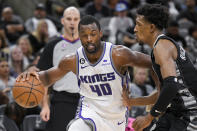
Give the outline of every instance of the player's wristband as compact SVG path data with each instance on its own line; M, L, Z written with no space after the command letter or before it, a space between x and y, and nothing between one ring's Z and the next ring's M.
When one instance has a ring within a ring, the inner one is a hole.
M176 77L174 76L170 76L166 78L163 81L163 85L161 91L161 92L157 101L151 110L150 113L152 116L157 117L163 112L164 112L169 104L176 95L181 85L178 82Z

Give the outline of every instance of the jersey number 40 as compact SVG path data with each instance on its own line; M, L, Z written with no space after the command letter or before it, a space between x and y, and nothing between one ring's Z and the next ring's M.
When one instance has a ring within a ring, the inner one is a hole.
M98 96L107 95L112 95L112 91L110 85L107 83L103 84L97 85L90 85L90 87L92 91L93 92L97 93Z

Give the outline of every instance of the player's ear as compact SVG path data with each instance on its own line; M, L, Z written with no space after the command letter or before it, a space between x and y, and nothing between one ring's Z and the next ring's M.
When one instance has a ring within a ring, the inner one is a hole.
M150 24L150 32L153 33L155 31L156 27L154 24Z
M103 35L103 32L101 30L100 33L100 39Z

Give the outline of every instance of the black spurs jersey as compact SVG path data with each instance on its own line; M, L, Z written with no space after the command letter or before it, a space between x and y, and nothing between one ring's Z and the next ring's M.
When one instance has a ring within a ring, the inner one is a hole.
M160 65L159 65L155 63L155 59L153 51L157 44L160 39L166 39L170 41L174 44L177 49L177 54L178 52L177 59L173 62L175 62L178 81L182 86L180 88L175 98L172 100L171 105L171 109L176 110L182 111L183 110L197 110L197 70L196 70L184 49L180 46L172 39L163 34L158 36L154 44L154 47L152 51L151 56L152 61L154 70L158 76L162 86L163 84L163 79L160 70Z

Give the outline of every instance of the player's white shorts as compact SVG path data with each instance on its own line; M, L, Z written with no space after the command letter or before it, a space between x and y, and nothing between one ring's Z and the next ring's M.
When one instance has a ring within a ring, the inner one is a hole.
M87 104L82 104L80 107L80 109L78 113L78 117L79 119L83 119L86 123L92 127L93 131L125 131L126 123L127 123L126 118L127 117L125 117L118 119L107 119L100 116L93 110L86 105ZM82 131L82 129L79 129L79 131ZM73 123L75 122L74 120Z

